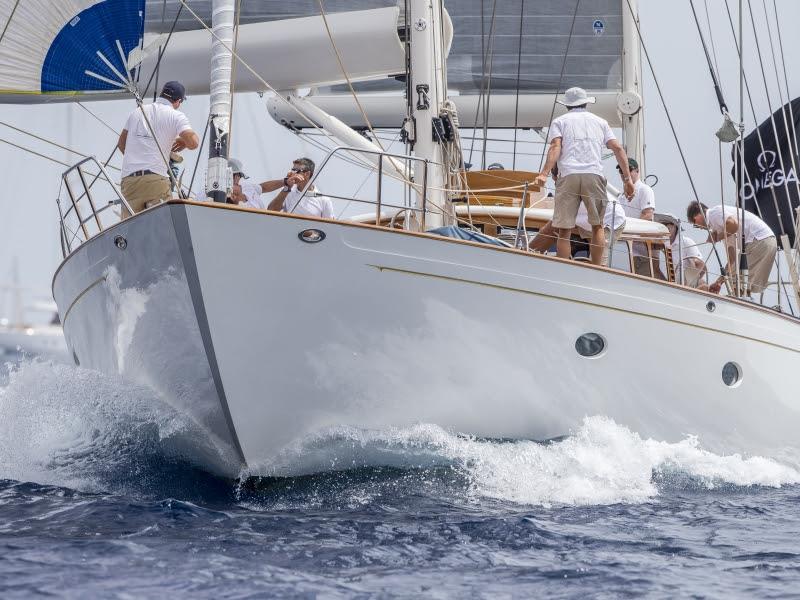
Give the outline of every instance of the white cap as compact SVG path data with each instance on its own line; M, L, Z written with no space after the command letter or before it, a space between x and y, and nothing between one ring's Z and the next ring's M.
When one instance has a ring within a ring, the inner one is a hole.
M573 87L566 90L563 100L557 100L557 102L567 107L574 107L596 102L596 98L593 96L587 96L585 89L578 87Z
M248 178L244 172L242 163L240 160L233 158L228 158L228 164L231 169L233 174L240 173L242 178L246 179Z

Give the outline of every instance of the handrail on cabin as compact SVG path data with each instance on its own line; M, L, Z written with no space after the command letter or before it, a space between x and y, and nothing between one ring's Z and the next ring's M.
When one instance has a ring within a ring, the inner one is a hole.
M112 206L120 205L131 213L131 208L102 164L92 155L81 160L63 172L61 177L69 199L66 209L62 206L61 198L56 198L60 221L60 235L62 255L67 256L72 250L106 228L100 216ZM100 180L108 184L116 197L98 208L91 189ZM85 168L90 164L97 168L95 173L89 173ZM88 210L81 210L84 199L88 205ZM77 181L70 180L75 174L77 174ZM83 191L76 193L79 186Z

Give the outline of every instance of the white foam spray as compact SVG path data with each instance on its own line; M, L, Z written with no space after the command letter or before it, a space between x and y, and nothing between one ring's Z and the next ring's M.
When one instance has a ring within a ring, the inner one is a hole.
M310 472L371 466L428 467L447 464L462 470L470 481L471 495L476 499L487 498L527 505L592 505L645 502L659 495L658 481L679 480L710 489L724 485L747 486L778 486L800 483L800 470L769 458L735 455L721 456L703 450L695 437L688 437L677 444L645 439L607 417L588 417L573 435L561 441L545 444L528 441L498 442L455 435L433 425L419 425L407 428L376 431L336 428L297 444L269 466L275 475L301 471Z

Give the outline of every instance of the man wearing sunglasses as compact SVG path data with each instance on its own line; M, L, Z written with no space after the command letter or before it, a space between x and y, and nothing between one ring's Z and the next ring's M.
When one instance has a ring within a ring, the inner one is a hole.
M318 194L315 187L308 187L314 173L315 165L310 158L299 158L294 160L292 168L282 182L283 184L281 190L269 204L267 208L274 211L281 211L295 214L326 218L334 218L333 207L330 198Z

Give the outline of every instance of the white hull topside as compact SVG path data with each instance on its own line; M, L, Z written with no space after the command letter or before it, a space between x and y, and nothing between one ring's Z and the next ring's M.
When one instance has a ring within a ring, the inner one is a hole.
M374 430L429 422L459 433L492 438L547 440L576 431L585 416L606 415L644 437L673 442L694 433L705 447L718 452L762 452L797 446L800 412L795 376L800 366L800 322L773 311L612 270L470 243L361 225L205 204L176 202L150 209L105 231L68 256L54 277L54 291L69 348L78 364L146 384L205 428L215 451L196 458L215 471L235 476L243 466L253 475L297 475L316 466L281 467L281 457L317 432L340 426ZM601 333L608 345L598 358L584 358L575 351L576 338L587 332ZM721 379L722 367L730 361L741 366L740 384L728 388ZM298 233L311 227L326 233L319 243L301 242Z

